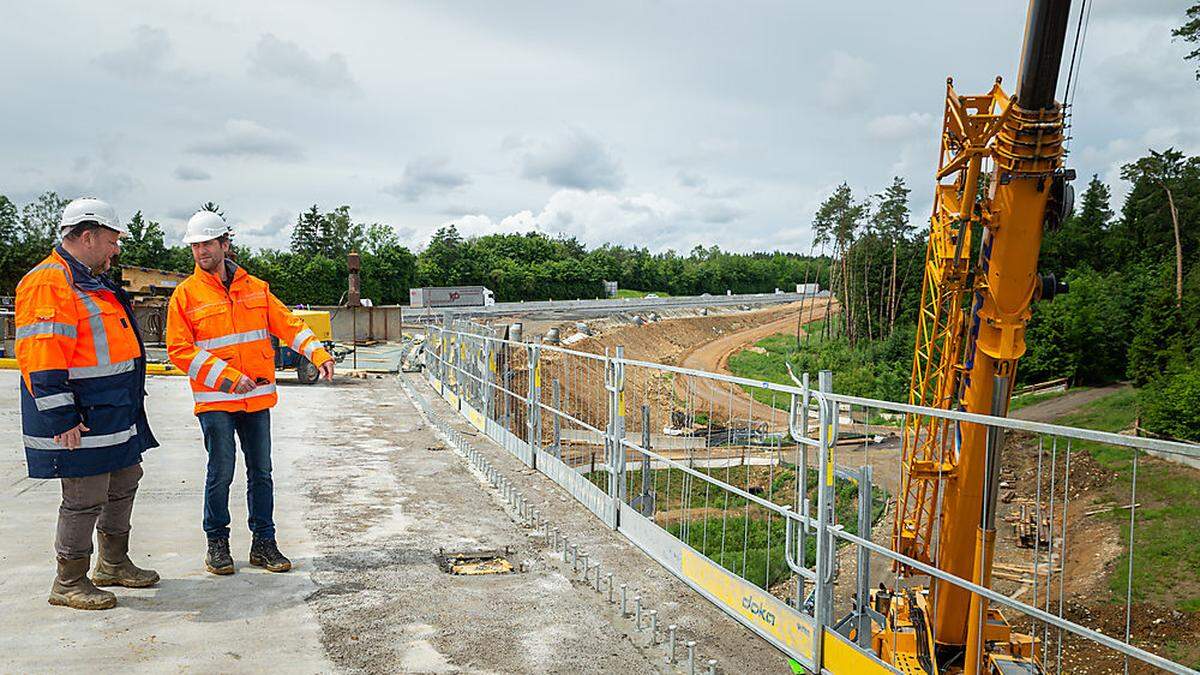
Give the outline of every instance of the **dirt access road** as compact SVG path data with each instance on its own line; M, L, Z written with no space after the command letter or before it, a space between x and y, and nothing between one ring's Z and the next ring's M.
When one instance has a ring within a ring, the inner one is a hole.
M823 319L828 309L827 302L811 300L795 312L755 327L727 334L686 351L682 356L680 365L701 371L729 374L728 360L733 353L764 338L780 333L793 334L797 331L797 321L806 324ZM693 409L698 412L711 409L718 420L728 417L735 421L753 420L766 423L773 428L786 426L786 414L778 409L755 400L741 387L703 377L676 377L675 382L676 395L685 400L691 400Z
M134 513L134 551L139 564L157 569L164 578L157 588L118 591L119 607L105 612L76 612L45 603L53 567L52 539L59 484L24 478L15 371L0 371L0 514L0 591L0 672L90 671L153 672L193 669L209 672L259 672L284 668L293 672L668 672L663 645L650 647L646 637L548 550L542 537L517 523L500 500L440 440L416 410L397 379L340 379L331 386L282 386L280 406L273 410L276 517L281 547L296 563L290 574L273 574L247 567L243 478L231 489L237 575L212 576L202 570L203 540L200 523L205 458L186 383L182 378L152 378L148 383L150 417L162 446L145 454L145 475ZM697 639L700 656L718 659L722 671L787 672L783 658L596 519L556 485L489 442L477 437L473 442L560 529L617 579L659 612L660 632L671 622L680 625L680 639ZM444 574L434 560L439 549L505 548L527 571L504 576L462 577ZM463 425L439 398L433 409ZM432 398L428 385L414 380L413 391Z

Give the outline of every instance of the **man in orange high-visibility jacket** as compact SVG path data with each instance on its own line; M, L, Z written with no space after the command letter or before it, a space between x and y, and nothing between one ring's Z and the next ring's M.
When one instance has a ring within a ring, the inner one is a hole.
M55 542L58 572L48 602L78 609L106 609L116 605L116 595L95 586L149 587L160 579L157 573L134 566L128 555L131 513L142 470L142 451L158 446L150 430L144 406L145 354L127 294L104 274L119 251L119 236L125 231L111 206L95 198L75 199L65 207L60 224L62 243L21 279L16 292L16 354L22 377L20 391L23 440L30 478L60 478L62 491ZM94 531L98 535L99 557L92 579L88 578Z
M271 293L267 283L250 275L228 258L231 230L219 214L200 210L189 221L183 242L190 244L196 265L194 272L176 288L169 302L166 339L170 361L187 372L208 455L203 526L207 538L206 569L213 574L232 574L235 568L229 549L229 523L228 497L235 467L235 433L239 438L247 469L249 525L252 535L249 563L277 573L289 570L292 564L277 548L273 515L273 486L271 472L269 410L277 401L272 335L312 362L327 380L333 379L334 361L310 329Z

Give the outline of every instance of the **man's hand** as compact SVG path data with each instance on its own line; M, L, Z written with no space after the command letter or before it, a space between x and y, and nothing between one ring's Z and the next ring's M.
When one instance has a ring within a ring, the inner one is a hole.
M331 382L334 374L334 359L329 359L318 368L319 372L319 377Z
M54 442L64 448L69 450L73 450L79 448L82 433L91 430L81 422L75 427L63 433L54 436Z
M244 394L251 391L257 387L256 383L251 379L244 375L243 374L235 384L232 391L237 394Z

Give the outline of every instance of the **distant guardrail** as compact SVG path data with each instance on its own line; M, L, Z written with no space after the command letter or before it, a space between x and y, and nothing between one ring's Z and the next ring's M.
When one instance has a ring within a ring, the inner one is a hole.
M645 311L657 309L665 310L694 307L712 307L746 305L784 304L812 298L828 298L828 290L815 293L768 293L721 295L677 296L652 298L594 299L560 300L497 303L488 307L430 309L429 314L435 316L446 314L461 317L513 314L568 313L577 314L604 314L622 311Z

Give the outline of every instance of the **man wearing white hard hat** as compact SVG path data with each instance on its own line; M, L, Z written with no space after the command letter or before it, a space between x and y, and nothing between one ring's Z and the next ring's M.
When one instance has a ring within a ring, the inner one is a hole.
M20 396L24 446L30 478L60 479L62 491L55 542L58 571L48 602L78 609L105 609L115 606L117 596L96 586L146 587L159 581L158 573L136 567L128 556L133 501L143 472L140 464L143 451L158 446L147 421L144 403L145 352L127 293L105 275L119 251L119 237L126 232L111 205L93 197L70 201L60 219L62 242L18 283L16 298L16 354L22 377ZM88 578L94 531L99 543L99 556L92 578Z
M228 504L236 457L235 435L241 447L247 471L248 523L252 538L248 562L273 572L287 572L292 563L278 550L273 513L273 485L271 467L270 409L276 402L273 336L312 362L326 379L333 379L333 360L310 329L272 294L267 283L249 274L229 258L231 229L219 214L202 209L190 218L183 241L191 247L196 266L192 275L178 285L168 305L166 340L170 359L178 368L187 372L208 457L205 490L203 528L208 542L204 565L211 574L232 575L236 569L229 549L230 519Z

